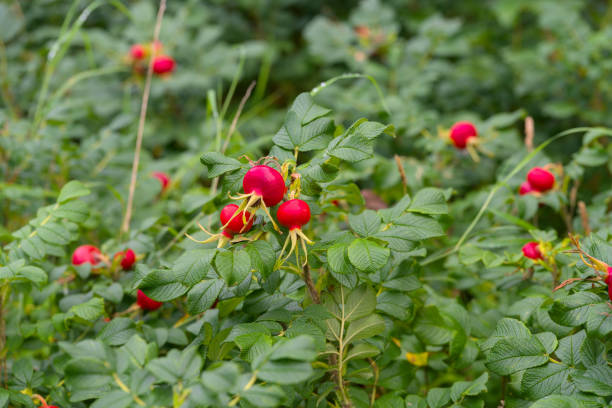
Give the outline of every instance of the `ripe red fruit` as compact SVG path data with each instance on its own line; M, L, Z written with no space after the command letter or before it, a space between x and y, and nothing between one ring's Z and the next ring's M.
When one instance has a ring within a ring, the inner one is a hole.
M243 179L243 189L246 194L251 194L262 199L266 206L271 207L276 205L282 200L285 193L285 182L281 174L273 168L265 165L257 165L248 170Z
M130 55L133 60L140 60L145 58L147 54L147 51L145 46L141 44L136 44L131 47L130 51Z
M170 183L170 178L166 173L162 172L153 172L153 177L157 178L160 182L162 186L162 192L164 192L168 187Z
M532 193L535 191L536 191L527 180L520 185L519 192L520 195L524 195Z
M139 289L137 295L137 304L144 310L156 310L161 307L164 303L156 301L148 297L143 291Z
M539 248L539 244L536 242L530 242L526 244L525 244L522 249L523 255L528 258L534 260L543 259L542 253L540 252Z
M165 55L161 55L154 58L153 64L153 69L154 73L160 75L170 73L174 70L175 66L175 62L173 58L169 56Z
M299 265L299 260L298 241L300 241L302 249L304 253L304 260L303 265L307 264L307 252L306 243L311 244L313 243L302 231L301 227L309 222L311 215L310 209L308 204L302 200L298 199L292 199L280 205L277 211L277 218L280 224L289 228L289 234L283 246L279 260L276 266L279 267L294 251L296 254L296 260ZM291 246L287 255L283 257L286 247L291 241Z
M454 145L459 149L465 149L468 143L468 139L477 137L477 130L475 126L470 122L465 121L461 121L456 123L451 127L450 132L450 137Z
M250 213L242 211L235 215L235 214L239 207L235 204L227 204L222 210L220 214L220 220L225 229L221 232L229 238L233 238L233 234L248 232L252 227L254 219L253 215ZM245 218L247 222L244 222Z
M114 258L121 258L120 263L122 267L123 270L130 270L134 264L136 260L136 258L135 254L133 250L128 248L127 250L118 252L114 255Z
M539 167L535 167L528 172L527 176L527 180L532 187L537 191L541 192L545 192L553 188L555 183L555 178L553 174L547 170Z
M85 263L89 263L95 265L100 261L99 256L101 252L98 248L92 245L83 245L76 248L72 256L72 265L80 265Z
M287 201L280 205L277 211L277 219L280 224L292 230L301 228L304 225L308 223L311 217L310 209L307 203L299 199L294 199Z

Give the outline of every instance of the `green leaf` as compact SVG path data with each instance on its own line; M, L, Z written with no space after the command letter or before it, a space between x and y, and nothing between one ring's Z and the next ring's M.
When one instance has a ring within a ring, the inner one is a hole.
M209 276L209 272L212 272L212 260L217 252L216 249L196 249L185 252L174 262L172 269L177 281L181 282L188 287L191 287Z
M104 311L104 302L101 298L95 297L84 303L75 305L70 308L69 313L73 314L85 320L89 321L93 321L101 317Z
M541 367L537 367L526 370L521 379L521 391L526 397L535 399L544 397L551 394L571 392L575 389L575 385L569 379L569 375L575 370L564 364L549 363Z
M71 236L68 230L67 230L62 226L56 223L48 223L37 228L37 232L40 237L45 241L52 244L59 245L67 245L71 240Z
M379 245L372 241L361 238L353 241L348 248L348 256L351 263L358 269L368 273L372 273L375 272L384 266L387 262L390 254L390 250Z
M573 335L564 338L560 340L558 349L555 353L560 360L565 364L569 366L576 366L581 363L581 357L579 351L583 343L586 338L586 333L583 329L581 331Z
M444 194L441 190L434 188L424 188L416 193L407 211L412 212L429 215L440 214L448 214L448 208Z
M80 182L76 180L72 180L63 186L58 197L57 201L59 204L63 204L75 198L81 197L90 194L90 190L86 187Z
M59 206L53 213L54 216L61 219L66 219L77 223L81 223L85 221L89 216L89 209L88 204L80 200L76 200L74 201L70 201Z
M349 326L344 340L346 344L350 344L352 342L363 339L373 337L383 332L385 328L384 320L378 314L373 314L371 315L351 322Z
M268 361L257 369L257 377L264 381L280 384L296 384L305 382L312 376L313 370L310 363L301 361L287 360L274 360L272 361Z
M370 344L366 343L360 343L352 347L346 357L344 361L348 361L352 359L364 359L376 356L382 352L378 348Z
M605 365L606 363L604 355L605 351L605 347L603 343L599 340L595 338L587 337L582 344L579 351L580 356L579 359L586 367L590 367L598 365Z
M480 343L480 347L483 352L487 352L496 345L496 343L504 339L514 339L527 338L531 337L531 333L524 323L518 320L510 318L504 318L499 320L495 330L489 338Z
M388 243L390 249L401 252L408 252L414 250L417 246L415 237L411 235L414 229L401 226L392 226L374 234L373 237Z
M366 210L357 215L349 214L348 219L350 227L358 234L363 237L371 236L375 234L379 231L381 224L381 220L379 216L375 211L371 210Z
M259 272L266 279L273 271L274 265L276 261L276 254L271 244L266 241L258 240L257 241L251 242L245 246L245 251L249 254L251 262L251 267L255 272Z
M474 396L487 391L486 384L488 380L488 373L485 372L474 381L459 381L454 383L451 388L450 393L451 399L455 402L459 401L467 396Z
M109 345L114 346L122 345L129 341L137 332L134 328L134 323L130 318L119 317L113 319L105 325L98 335L97 338L101 341Z
M537 401L530 406L530 408L584 408L584 406L576 400L570 397L561 395L551 395Z
M390 128L377 122L369 122L365 119L361 119L356 122L342 135L337 137L329 144L327 152L331 156L350 162L356 162L364 160L373 156L373 148L376 137Z
M243 282L251 270L249 254L243 250L229 250L231 251L219 252L215 258L215 267L220 277L224 279L228 286L232 286L237 284Z
M157 301L164 302L176 299L186 293L189 288L180 282L178 280L173 271L169 270L157 269L146 275L139 286L145 293L149 297Z
M579 390L591 393L604 397L612 396L612 368L605 365L591 366L583 373L579 374L575 374L571 377Z
M430 408L440 408L446 405L450 400L450 389L446 388L431 388L427 394L427 403Z
M234 171L241 168L242 164L237 160L226 156L221 153L217 152L208 152L203 154L200 158L200 162L206 166L208 170L208 178L214 178L224 174L228 172Z
M210 308L219 295L224 286L224 281L217 279L213 279L211 280L203 281L192 287L187 296L187 310L189 314L193 315L204 312Z
M516 338L509 340L501 340L495 344L488 354L486 364L487 368L500 375L509 375L519 371L545 364L548 360L545 349L536 337L527 337L525 338Z
M290 109L291 111L295 112L300 120L301 125L305 125L316 119L320 118L329 114L332 110L316 104L309 92L303 92L297 96Z
M550 316L556 323L567 326L577 326L586 322L590 312L594 305L602 302L600 297L596 294L591 292L580 292L563 298L554 303L550 311Z
M288 359L304 361L312 361L316 358L317 354L315 350L315 343L312 337L307 335L301 335L293 338L282 340L276 343L269 356L269 360L279 360Z
M91 406L91 408L105 408L109 407L118 408L127 408L132 404L133 400L131 395L127 393L122 390L116 390L110 392L94 402Z
M426 344L431 345L440 345L448 343L453 337L455 332L452 326L452 323L447 320L449 319L444 319L438 310L435 306L427 306L421 310L415 322L414 327L415 334Z
M402 226L402 234L407 234L406 237L410 237L414 241L426 239L445 235L439 223L430 217L413 214L405 214L395 221L394 224Z

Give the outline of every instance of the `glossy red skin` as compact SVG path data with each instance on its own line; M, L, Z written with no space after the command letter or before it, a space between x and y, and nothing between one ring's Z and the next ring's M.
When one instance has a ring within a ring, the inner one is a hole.
M165 55L161 55L154 58L153 64L153 69L154 73L159 74L165 74L169 73L173 71L175 67L175 62L173 58Z
M232 219L230 223L224 228L232 235L236 233L243 233L249 231L252 227L254 220L253 214L247 213L246 216L247 222L246 227L243 221L243 215L246 213L242 210L237 216ZM234 214L239 207L235 204L227 204L222 210L220 214L220 220L222 225L226 225L227 223Z
M263 165L257 165L248 170L243 179L243 189L246 194L254 193L259 196L261 196L266 206L271 207L276 205L283 199L285 192L285 182L282 176L278 171L271 167Z
M162 186L162 192L166 190L168 187L170 183L170 178L166 173L162 172L153 172L153 177L157 178L160 182Z
M534 260L543 259L542 255L539 249L539 244L536 242L530 242L526 244L525 244L522 249L523 255L528 258Z
M120 257L121 259L120 263L122 267L123 270L130 270L134 264L136 260L136 258L135 254L133 250L128 248L126 251L121 251L115 254L114 258L116 258Z
M92 245L83 245L76 248L72 256L72 265L80 265L85 263L89 263L95 266L99 261L97 255L101 255L101 251L96 247Z
M144 58L145 58L146 54L147 54L145 46L141 44L136 44L131 47L130 54L133 60L140 60Z
M519 192L520 195L526 195L534 192L535 190L527 180L520 185Z
M454 124L451 128L450 133L450 137L453 143L457 148L461 149L465 149L470 138L477 137L477 130L475 126L470 122L465 121L461 121Z
M151 311L159 309L163 304L162 302L158 302L148 297L143 291L139 289L137 295L137 304L144 310L149 310Z
M545 192L553 188L555 183L555 179L554 175L550 172L544 169L539 167L535 167L528 172L527 176L527 180L534 190L541 192Z
M311 217L310 209L307 203L299 199L294 199L285 202L278 207L277 214L278 222L291 230L299 228L308 223Z

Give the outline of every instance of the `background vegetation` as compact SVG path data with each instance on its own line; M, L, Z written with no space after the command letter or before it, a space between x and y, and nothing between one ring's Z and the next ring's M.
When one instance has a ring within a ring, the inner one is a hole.
M0 407L29 407L52 404L62 407L214 407L218 406L373 407L608 407L612 397L612 306L606 284L607 263L612 263L610 135L612 124L612 8L609 0L386 1L254 0L168 1L159 35L165 53L177 62L173 72L152 77L129 231L122 229L128 198L146 74L136 69L129 53L132 45L152 42L159 4L155 1L11 0L0 3L0 240ZM260 210L252 233L261 239L220 248L187 240L184 232L204 240L196 222L217 232L219 211L241 190L241 178L249 167L244 155L254 160L271 155L301 176L301 193L314 215L303 231L315 244L308 247L312 292L302 266L293 256L283 268L277 263L286 234L276 233ZM545 194L517 194L529 168L553 164L556 187ZM448 129L459 120L473 121L479 132L478 158L452 146ZM107 257L107 263L72 265L72 250L83 244L97 245ZM133 307L139 288L164 305L154 312ZM138 255L134 270L124 271L113 255L130 247ZM527 241L538 241L543 259L525 259L520 250ZM165 190L152 173L165 172L172 182ZM572 252L580 244L583 251L602 263ZM535 123L535 132L525 130L525 123Z

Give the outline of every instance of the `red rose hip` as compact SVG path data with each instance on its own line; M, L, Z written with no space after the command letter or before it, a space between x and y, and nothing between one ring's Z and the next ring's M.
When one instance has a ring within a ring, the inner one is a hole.
M461 149L466 149L469 139L476 138L478 134L475 126L471 122L465 121L461 121L456 123L451 127L450 132L450 137L452 141L456 148Z
M530 194L536 191L527 180L520 185L519 192L520 195L525 195Z
M141 44L136 44L131 47L130 51L130 55L133 60L141 60L145 58L147 54L147 52L146 47Z
M161 184L162 188L162 192L164 192L169 186L170 182L170 178L167 173L161 172L154 172L152 173L153 177L157 178Z
M159 309L163 304L162 302L159 302L152 299L147 296L143 291L139 289L137 295L137 303L143 310L147 310L151 311Z
M115 254L114 258L121 258L120 263L123 270L130 270L133 266L136 260L136 258L135 254L133 250L128 248L127 250L123 251L121 251Z
M307 203L299 199L293 199L288 201L287 201L280 205L277 211L277 218L279 223L291 230L299 228L308 223L311 217L310 209Z
M221 224L225 226L223 232L223 234L227 232L230 238L235 234L247 232L252 228L254 218L252 214L242 211L236 215L235 214L239 207L235 204L228 204L221 210L220 217ZM244 221L246 218L246 224Z
M92 245L83 245L76 248L72 256L72 265L80 265L85 263L89 263L95 266L100 260L101 251L96 247Z
M543 259L542 253L539 249L539 244L536 242L530 242L526 244L525 244L522 249L523 255L528 258L534 260L538 260Z
M161 55L154 58L153 64L153 70L155 74L161 75L170 73L174 70L175 66L175 62L173 58L166 55Z
M553 174L547 170L543 168L539 167L535 167L528 172L527 176L527 180L534 190L541 192L545 192L552 189L555 183L555 178Z
M271 207L276 205L282 200L285 193L285 182L281 174L273 168L265 165L257 165L248 170L243 179L243 189L246 194L252 194L261 198L267 207Z

